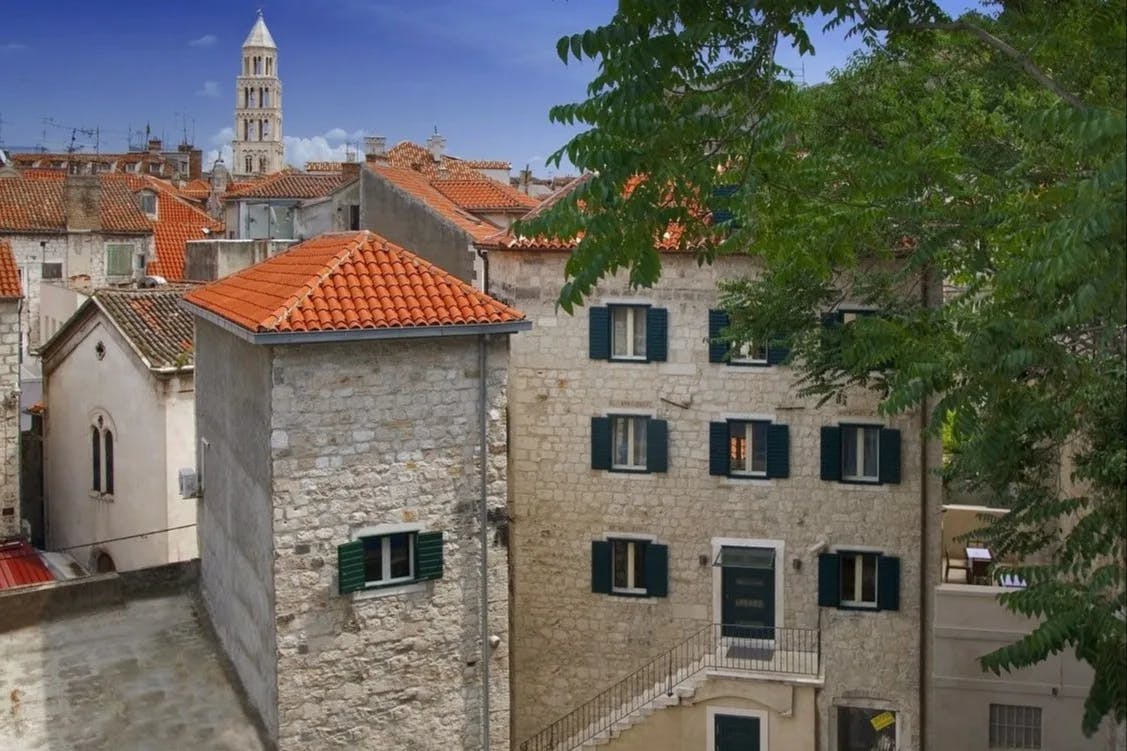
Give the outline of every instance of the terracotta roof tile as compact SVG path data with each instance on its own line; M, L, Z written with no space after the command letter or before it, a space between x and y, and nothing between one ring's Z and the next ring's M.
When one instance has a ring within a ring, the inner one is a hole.
M18 269L8 241L0 238L0 299L10 299L22 297L22 291Z
M268 176L248 186L233 190L229 189L223 198L232 199L248 197L255 198L304 199L326 197L344 182L341 174L306 173L289 170L284 170Z
M384 165L369 165L372 170L386 178L398 187L422 201L476 239L482 240L496 233L499 228L493 224L470 214L432 185L431 181L423 175L413 170Z
M54 581L55 578L43 561L38 551L24 541L0 542L0 590L15 587L44 583Z
M53 177L20 177L0 179L0 229L21 232L65 232L67 224L64 202L66 180ZM127 175L116 173L101 175L100 218L103 232L144 233L151 231L149 221L139 207L124 181Z
M504 184L488 178L475 178L432 179L432 185L449 199L467 211L525 212L539 205L539 201Z
M92 298L153 369L190 367L194 361L194 318L179 306L179 301L186 291L197 286L169 285L151 289L111 288L96 290Z
M509 162L489 160L466 160L444 154L437 162L426 147L410 141L402 141L387 151L387 159L392 166L417 171L429 177L436 177L440 175L440 168L448 177L462 177L479 178L483 176L479 169L509 169Z
M176 188L166 181L142 175L125 175L128 185L134 192L147 188L156 193L158 198L157 220L150 220L153 229L156 260L149 264L148 273L161 276L170 281L175 281L184 279L185 245L188 241L208 239L209 235L222 236L223 223L215 220L206 213L179 196Z
M309 332L388 329L433 326L452 326L523 321L523 315L410 252L373 233L364 231L323 235L300 244L261 263L186 294L187 301L253 332Z
M511 162L500 160L460 160L467 166L476 169L511 169Z
M204 200L208 198L211 192L211 186L208 181L197 177L178 188L179 193L185 197L195 200Z

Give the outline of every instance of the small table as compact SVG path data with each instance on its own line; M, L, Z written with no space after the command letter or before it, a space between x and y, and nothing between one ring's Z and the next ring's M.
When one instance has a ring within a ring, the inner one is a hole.
M968 547L965 549L968 563L968 584L989 583L989 566L992 560L992 555L988 548L978 547Z

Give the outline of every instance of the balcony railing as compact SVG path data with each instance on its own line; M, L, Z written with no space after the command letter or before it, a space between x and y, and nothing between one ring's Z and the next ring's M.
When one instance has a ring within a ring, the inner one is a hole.
M644 709L668 705L679 687L704 671L762 673L800 677L816 677L820 675L820 633L817 629L755 627L710 624L521 743L519 751L570 751Z

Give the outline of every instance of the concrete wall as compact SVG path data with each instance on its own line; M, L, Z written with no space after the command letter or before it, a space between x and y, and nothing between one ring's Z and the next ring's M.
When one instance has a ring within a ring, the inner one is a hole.
M522 310L535 322L532 332L513 339L510 376L511 488L513 515L515 737L520 741L706 624L719 620L719 571L712 566L715 539L771 540L780 545L781 603L776 615L778 626L820 629L825 686L817 705L819 749L828 749L835 704L851 703L896 709L905 749L919 744L921 601L921 449L915 419L877 420L872 395L858 393L843 404L818 405L795 396L790 367L744 368L708 363L708 309L716 307L718 279L756 272L746 259L730 259L700 269L690 256L665 255L662 281L655 290L632 292L621 276L604 282L590 303L651 302L669 310L669 359L663 363L615 363L588 359L588 313L583 308L573 317L554 309L566 254L490 252L491 291ZM868 548L901 558L900 611L849 611L817 607L817 548ZM820 480L820 427L852 420L887 423L902 431L902 482L897 485L850 485ZM708 423L739 415L766 415L790 426L790 479L741 480L709 476ZM612 532L654 535L669 548L669 597L623 598L591 593L590 545ZM590 418L613 411L653 415L669 421L669 472L662 474L615 473L590 469ZM932 478L928 522L935 524L934 547L938 547L938 482Z
M443 338L410 341L299 345L275 348L270 435L273 484L276 615L280 749L341 748L372 745L390 749L480 749L481 666L478 435L479 344L474 337ZM404 523L444 534L445 575L438 580L345 595L338 594L337 548L364 527ZM494 529L489 529L489 631L501 639L489 658L491 749L508 749L508 556ZM507 342L504 336L490 344L488 356L488 507L503 512L506 503L505 406Z
M424 258L467 282L474 282L474 260L476 256L470 246L471 238L467 234L432 210L425 203L402 190L383 177L363 167L360 180L360 228L370 230Z
M935 589L934 671L932 689L934 701L933 724L936 739L942 739L942 748L962 749L985 748L988 743L990 704L999 704L1040 707L1042 714L1042 748L1075 751L1111 751L1115 746L1114 729L1108 722L1094 738L1085 738L1080 730L1084 699L1090 689L1093 674L1090 668L1066 653L1051 656L1038 665L998 676L983 671L977 662L978 658L1029 633L1037 623L1006 610L996 599L1005 589L982 586L944 584Z
M684 749L713 751L708 744L714 713L759 716L767 742L760 751L814 751L816 718L814 686L786 684L713 677L697 689L691 698L683 699L680 705L657 710L644 722L634 726L604 746L607 751L680 751Z
M233 663L250 702L271 735L277 734L277 665L276 661L273 534L274 514L271 497L272 470L269 445L271 398L271 357L268 349L251 345L200 319L196 319L196 424L204 494L199 504L200 589L209 614L224 651Z
M194 522L194 508L168 483L169 465L192 466L191 375L175 379L158 379L141 363L129 345L102 314L94 312L45 363L45 401L48 411L45 435L45 497L48 548L66 549L82 564L92 568L100 551L110 555L119 571L147 567L196 556L192 530L175 532L176 545L164 529ZM91 429L100 415L114 437L114 494L92 491ZM102 360L94 352L99 342L106 347Z
M213 281L260 262L293 246L297 242L293 240L217 240L189 241L185 247L185 279L193 281Z
M40 304L38 319L42 340L47 341L60 329L89 297L89 294L69 286L63 281L43 283L39 284Z
M0 539L18 534L20 530L20 430L19 398L20 384L19 374L20 352L20 300L0 300Z

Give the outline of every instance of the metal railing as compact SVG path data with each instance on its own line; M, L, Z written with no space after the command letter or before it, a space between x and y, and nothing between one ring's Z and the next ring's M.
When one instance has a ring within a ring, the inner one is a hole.
M702 671L711 670L757 673L785 674L808 677L818 677L820 669L820 633L817 629L752 627L721 624L712 624L705 627L521 743L519 751L569 751L600 734L611 730L615 724L642 710L671 704L677 688Z

